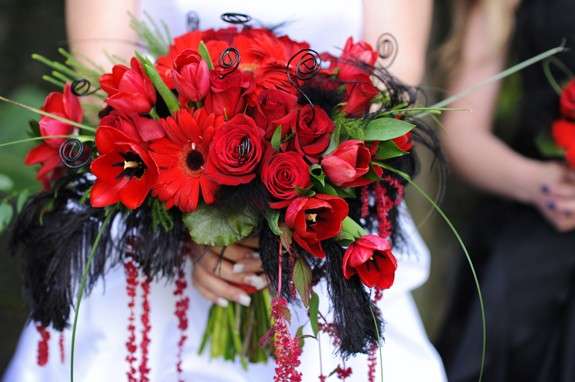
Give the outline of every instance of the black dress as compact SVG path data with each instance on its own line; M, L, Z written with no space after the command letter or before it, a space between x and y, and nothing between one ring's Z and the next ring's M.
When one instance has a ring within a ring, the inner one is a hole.
M468 241L479 269L487 316L487 352L485 382L522 381L552 382L575 381L575 232L560 234L532 207L486 196L479 205ZM571 51L557 57L575 71L575 0L523 0L517 11L511 56L519 62L559 45L564 39ZM479 305L469 276L463 276L454 292L454 297L438 346L445 362L450 382L474 382L478 380L482 339ZM534 65L521 73L521 95L517 110L518 127L514 136L508 143L521 154L540 159L534 144L535 137L544 129L548 129L558 114L558 98L545 76L541 65ZM469 275L469 270L460 269L462 275ZM560 81L567 80L557 72Z

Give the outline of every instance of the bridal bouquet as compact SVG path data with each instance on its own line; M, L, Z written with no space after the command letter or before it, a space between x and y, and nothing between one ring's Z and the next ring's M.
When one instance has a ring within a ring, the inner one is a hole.
M194 30L173 39L139 21L133 24L147 43L148 50L102 74L64 51L65 64L34 56L54 70L46 79L63 89L49 94L39 112L41 119L31 122L31 139L41 142L27 154L26 163L39 166L37 177L45 189L27 202L12 227L12 246L25 259L26 285L33 317L41 331L49 325L60 330L67 326L74 295L77 291L76 317L82 294L116 262L125 265L130 321L127 344L130 373L135 373L135 290L140 286L144 292L142 321L149 333L149 282L158 278L176 279L176 314L181 332L180 353L186 338L189 302L185 294L186 282L183 269L191 244L224 247L258 234L264 272L270 283L269 290L259 291L243 285L253 296L249 308L234 304L212 307L201 350L209 345L212 356L254 362L266 361L272 355L277 363L277 380L299 380L298 359L303 341L300 331L290 334L288 302L298 301L306 307L314 336L322 329L331 332L343 356L374 351L382 339L382 317L374 302L376 296L393 284L396 262L392 251L398 205L403 197L403 180L391 169L413 170L412 140L414 91L394 79L377 61L386 57L366 43L347 39L339 56L314 51L308 44L277 35L268 29L249 26L237 15L227 15L226 21L236 25L220 30ZM326 279L334 322L327 322L318 310L319 300L312 287L321 279ZM80 103L83 96L104 101L91 122L87 110L95 102ZM140 369L146 370L148 334L144 336Z

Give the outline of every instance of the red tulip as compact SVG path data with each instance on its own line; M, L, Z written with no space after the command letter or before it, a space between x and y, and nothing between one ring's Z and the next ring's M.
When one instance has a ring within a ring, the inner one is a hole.
M321 162L322 167L329 180L335 185L341 187L355 187L365 185L371 183L370 179L361 178L369 172L371 161L371 154L369 149L362 141L356 140L347 140L342 143L331 153L323 158Z
M50 92L43 103L42 110L76 122L81 122L83 117L83 111L78 98L72 92L71 87L68 83L64 88L63 92ZM74 131L74 126L51 118L47 116L42 116L39 122L40 132L42 136L62 135L71 135ZM65 141L65 138L57 138L53 139L47 139L45 143L55 148L59 147L61 143Z
M207 64L198 53L190 49L183 51L175 58L172 69L168 71L168 75L178 91L179 95L188 101L197 102L203 99L208 93L210 85L210 76Z
M391 242L376 235L367 235L358 239L348 247L343 258L343 276L348 279L357 274L364 285L381 289L387 289L393 285L397 262L395 257L392 252Z

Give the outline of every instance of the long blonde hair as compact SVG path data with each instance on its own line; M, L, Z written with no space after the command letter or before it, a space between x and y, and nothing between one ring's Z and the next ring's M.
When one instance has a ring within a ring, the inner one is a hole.
M485 13L487 19L488 27L486 33L486 43L491 45L496 49L503 49L508 41L514 25L513 11L514 7L509 0L452 0L452 18L453 22L449 36L446 41L440 48L439 53L440 65L443 69L448 71L456 68L461 59L462 49L465 37L465 31L474 7L481 7Z

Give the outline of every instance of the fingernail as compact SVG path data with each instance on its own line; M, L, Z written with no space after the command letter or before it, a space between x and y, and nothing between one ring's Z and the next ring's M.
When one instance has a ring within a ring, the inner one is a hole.
M237 302L244 306L248 307L249 306L251 302L251 299L248 295L244 294L243 294L238 297Z
M224 308L228 306L229 302L225 299L220 297L216 300L216 304Z
M245 265L241 263L236 263L233 265L232 272L233 273L242 273L244 271L245 267Z
M260 290L266 287L267 283L265 279L263 277L252 275L253 276L248 276L244 279L246 283L250 285L259 290Z
M555 210L556 206L554 202L552 201L547 203L547 208L550 210Z
M541 188L541 192L544 194L548 194L550 191L549 187L546 185L542 185Z

